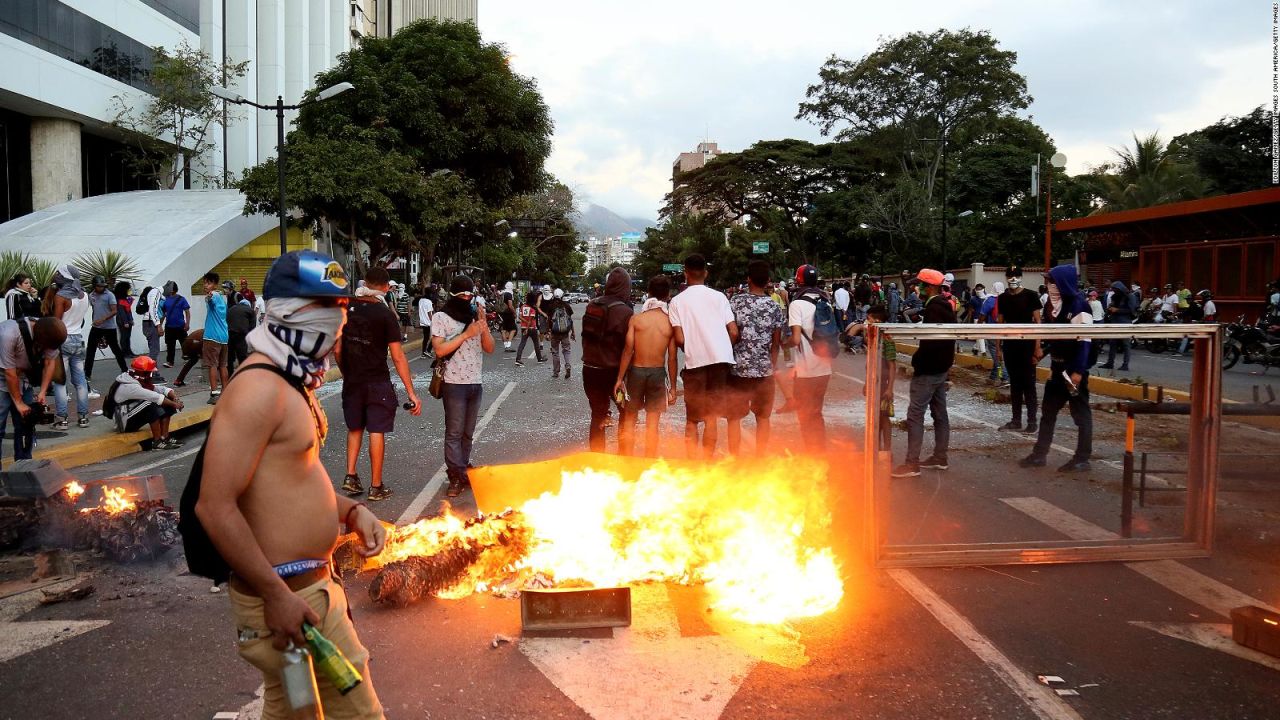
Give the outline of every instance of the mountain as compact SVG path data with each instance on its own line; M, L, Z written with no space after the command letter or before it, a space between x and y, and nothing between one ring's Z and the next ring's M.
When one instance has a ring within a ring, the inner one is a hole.
M615 236L628 232L638 232L643 233L647 227L657 225L654 221L638 218L625 218L603 206L589 203L581 213L577 224L581 232L598 236Z

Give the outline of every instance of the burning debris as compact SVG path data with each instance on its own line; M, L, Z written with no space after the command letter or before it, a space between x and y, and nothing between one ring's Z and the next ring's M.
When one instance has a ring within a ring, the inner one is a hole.
M679 465L640 459L609 459L610 470L574 465L570 457L557 467L544 463L488 469L493 483L508 488L530 477L528 485L546 487L548 470L560 475L559 489L546 491L517 505L519 510L464 520L449 513L391 530L383 556L365 563L363 571L377 570L369 592L374 601L404 605L429 596L458 598L480 590L507 593L510 587L547 586L609 587L649 581L705 585L714 609L746 622L770 623L823 614L837 606L843 594L843 580L829 541L831 514L826 505L825 462L791 457L704 465Z

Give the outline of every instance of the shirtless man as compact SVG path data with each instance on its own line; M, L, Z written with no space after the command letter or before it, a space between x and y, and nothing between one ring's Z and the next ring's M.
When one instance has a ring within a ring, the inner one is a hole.
M296 251L279 257L265 280L266 318L247 338L254 350L229 384L213 416L204 456L203 474L196 515L232 572L229 594L242 657L262 672L265 687L263 719L288 717L289 709L280 677L282 654L289 642L304 647L303 622L309 623L340 648L365 680L344 696L320 673L316 678L325 718L383 718L383 712L369 676L368 655L348 617L347 597L328 566L342 524L360 537L362 555L371 556L381 552L386 535L376 516L361 503L337 495L318 454L328 425L311 391L322 382L329 355L344 324L348 292L346 276L337 262L313 251Z
M646 416L645 435L645 456L656 457L659 444L660 417L668 405L675 402L675 386L667 380L675 377L677 367L675 335L667 313L667 303L670 296L671 285L668 276L658 274L648 282L648 298L641 313L634 316L629 325L614 392L625 389L629 397L623 412L619 429L619 452L624 455L633 455L635 429L639 410L643 408Z

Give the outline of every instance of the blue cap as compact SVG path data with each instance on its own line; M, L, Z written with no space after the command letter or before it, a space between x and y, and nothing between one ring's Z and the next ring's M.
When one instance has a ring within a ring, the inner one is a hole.
M344 297L349 296L349 284L346 272L340 264L329 256L310 250L299 250L282 255L273 263L264 282L263 296L266 301L277 298Z

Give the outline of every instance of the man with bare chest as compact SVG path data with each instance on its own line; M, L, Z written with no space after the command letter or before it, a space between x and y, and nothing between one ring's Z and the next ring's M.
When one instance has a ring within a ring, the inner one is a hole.
M196 515L232 572L229 594L242 657L262 672L265 686L263 718L288 717L289 710L281 680L282 652L290 642L304 648L303 623L309 623L340 648L365 680L344 696L320 673L316 677L325 718L380 718L384 715L368 673L368 652L360 642L348 614L346 595L328 565L342 525L358 534L366 557L380 553L386 534L375 515L362 504L336 494L318 455L328 424L312 390L321 383L345 319L349 283L339 263L312 250L283 254L273 265L265 281L266 318L247 338L252 352L228 384L211 420Z
M660 420L668 405L676 400L674 384L668 381L676 376L677 361L674 331L668 316L668 303L671 287L669 278L665 274L652 277L648 284L648 298L641 313L634 316L629 325L614 391L625 390L627 397L619 428L619 453L631 456L634 448L634 434L639 410L645 410L645 456L658 456Z

